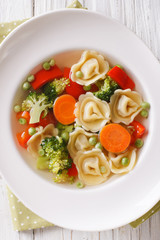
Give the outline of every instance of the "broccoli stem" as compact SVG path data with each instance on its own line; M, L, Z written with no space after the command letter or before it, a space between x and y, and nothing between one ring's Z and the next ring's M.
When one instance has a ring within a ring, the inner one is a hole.
M39 106L38 101L34 108L33 107L30 111L30 122L29 123L31 124L39 122L40 120L41 113L46 109L46 105L42 106Z

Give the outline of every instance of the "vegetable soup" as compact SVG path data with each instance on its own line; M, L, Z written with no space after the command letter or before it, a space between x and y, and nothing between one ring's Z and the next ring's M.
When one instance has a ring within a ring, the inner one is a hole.
M137 153L144 143L143 138L145 131L145 127L143 123L143 118L148 118L150 104L144 100L140 93L135 90L135 82L126 73L124 68L120 65L111 66L105 57L93 50L86 50L84 51L77 51L74 58L72 54L60 54L58 58L54 58L42 63L38 69L34 74L29 73L22 86L24 94L21 104L15 103L14 110L18 124L21 125L22 130L17 129L17 143L28 151L35 162L38 169L42 171L46 170L53 173L53 180L57 183L74 183L78 188L82 188L87 185L96 185L105 182L113 175L119 175L130 172L135 166L137 159ZM140 121L136 118L141 115Z

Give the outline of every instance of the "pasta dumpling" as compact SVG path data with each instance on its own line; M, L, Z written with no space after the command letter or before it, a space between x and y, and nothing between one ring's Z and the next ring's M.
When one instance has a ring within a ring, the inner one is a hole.
M71 77L72 81L74 81L80 84L81 85L89 85L100 79L104 79L106 74L107 73L109 69L109 65L107 61L105 61L103 56L99 54L95 51L84 51L82 54L80 59L78 63L74 64L71 68ZM79 71L83 72L82 73L82 77L80 78L77 77L75 73Z
M121 122L127 125L131 123L141 110L141 107L142 99L140 95L140 94L135 91L131 91L130 89L122 90L121 91L120 89L115 91L110 100L111 118L112 122L116 123L120 123Z
M88 185L96 185L101 183L107 180L107 178L110 174L110 168L106 157L101 151L97 149L94 149L90 151L84 151L86 152L79 151L74 159L74 161L76 165L77 166L79 179L85 184Z
M28 141L27 143L28 147L27 146L27 151L31 153L34 158L37 158L39 155L40 145L43 139L47 137L57 136L56 135L58 134L58 130L55 128L53 124L48 124L45 128L41 127L37 128L37 130L38 132L33 135Z
M76 118L76 122L78 125L82 125L83 128L92 132L96 132L100 130L104 125L110 121L110 108L108 103L99 99L95 97L92 93L89 92L85 94L80 96L79 99L80 100L76 103L75 114Z
M83 129L79 127L78 127L71 133L70 133L68 145L68 150L70 155L74 160L74 158L76 155L78 151L85 151L90 150L94 147L89 144L89 138L93 136L96 136L98 139L98 135L96 134L89 133L87 132Z
M118 155L113 153L109 153L108 155L109 159L109 163L112 174L113 173L117 174L126 173L132 170L135 164L136 160L136 149L132 147L129 147L129 148L126 152L122 154L118 154ZM127 166L123 166L121 163L122 159L123 158L126 157L129 159L129 163Z

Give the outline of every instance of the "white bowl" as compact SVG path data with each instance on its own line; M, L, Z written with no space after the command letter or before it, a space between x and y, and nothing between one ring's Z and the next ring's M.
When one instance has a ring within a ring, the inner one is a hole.
M130 222L141 216L153 206L160 198L160 176L159 143L160 126L159 122L160 112L159 87L160 89L160 68L159 63L147 47L130 31L122 25L117 22L102 15L88 11L80 10L62 10L49 13L32 19L23 24L11 33L2 44L0 48L0 109L1 113L0 122L0 143L1 155L0 166L1 172L10 188L25 205L34 212L43 218L57 225L71 229L90 231L95 231L111 229L121 226ZM146 123L148 131L144 146L141 152L137 163L134 169L129 173L100 185L88 188L81 189L77 189L73 186L60 185L56 184L51 180L51 176L41 171L36 170L34 160L25 156L25 150L19 147L16 141L15 135L16 131L12 108L15 95L20 87L22 82L30 71L34 67L45 59L58 53L73 49L93 49L104 53L112 64L119 64L123 65L130 76L135 80L137 88L151 105L151 109L149 115L149 119Z

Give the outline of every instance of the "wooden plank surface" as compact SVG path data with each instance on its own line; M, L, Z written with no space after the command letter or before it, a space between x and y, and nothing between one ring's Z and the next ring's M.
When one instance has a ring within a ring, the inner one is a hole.
M0 240L160 240L160 212L155 215L135 229L133 229L128 225L114 230L92 233L66 230L59 227L53 227L44 229L40 229L21 232L16 232L12 230L10 214L8 204L4 179L0 178ZM160 60L160 0L81 0L81 3L90 10L97 11L118 20L129 28L141 38L152 51L155 56ZM66 5L73 0L0 0L0 22L11 21L13 20L27 18L41 14L54 9L58 9L66 7Z

